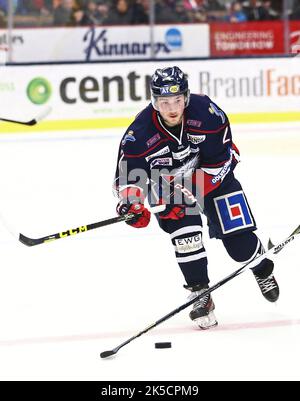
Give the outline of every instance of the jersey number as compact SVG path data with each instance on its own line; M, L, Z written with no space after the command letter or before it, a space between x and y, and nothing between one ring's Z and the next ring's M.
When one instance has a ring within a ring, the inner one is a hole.
M230 142L230 138L228 134L227 136L229 129L228 131L228 127L226 127L224 132L223 139L223 144L226 144L224 143Z

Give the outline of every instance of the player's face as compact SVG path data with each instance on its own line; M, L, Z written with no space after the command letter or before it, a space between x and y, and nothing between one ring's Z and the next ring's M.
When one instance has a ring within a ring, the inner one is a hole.
M165 123L170 127L178 125L181 122L185 106L185 99L183 94L180 95L167 97L158 97L156 101L156 106Z

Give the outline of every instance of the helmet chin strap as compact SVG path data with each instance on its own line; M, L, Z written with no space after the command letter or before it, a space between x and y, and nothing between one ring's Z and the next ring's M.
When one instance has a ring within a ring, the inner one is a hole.
M185 108L188 107L190 100L190 90L188 89L185 95Z
M157 97L156 97L152 95L151 96L151 102L153 107L157 112L158 110L158 109L156 105L156 103Z

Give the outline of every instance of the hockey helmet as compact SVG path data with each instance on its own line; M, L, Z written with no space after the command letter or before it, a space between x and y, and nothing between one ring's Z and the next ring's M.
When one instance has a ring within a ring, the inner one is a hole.
M152 105L156 110L156 98L162 96L174 96L182 94L186 95L185 96L185 107L189 105L190 92L188 88L188 81L186 76L179 67L175 66L173 67L168 67L161 69L157 69L152 76L150 85Z

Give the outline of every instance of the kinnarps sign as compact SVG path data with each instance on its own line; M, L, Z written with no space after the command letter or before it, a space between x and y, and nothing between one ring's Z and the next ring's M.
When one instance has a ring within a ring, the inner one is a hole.
M153 51L156 58L167 58L209 57L209 27L205 24L192 25L170 25L156 26L154 33L154 43L152 48L150 37L150 30L148 26L104 27L63 28L14 30L14 34L23 38L14 44L13 61L18 62L94 61L132 59L149 59ZM191 38L201 38L201 40L191 40Z

